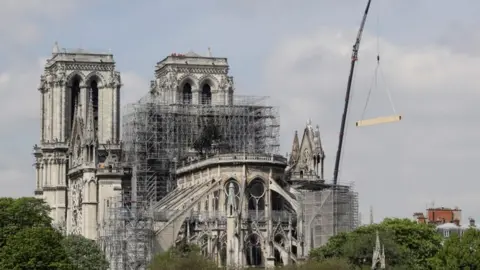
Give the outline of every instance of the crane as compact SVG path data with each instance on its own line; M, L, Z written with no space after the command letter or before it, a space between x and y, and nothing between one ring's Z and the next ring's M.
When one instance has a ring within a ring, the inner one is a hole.
M364 28L369 10L370 8L371 0L368 1L360 26L355 42L353 46L350 71L347 84L344 107L341 123L339 138L335 162L333 181L333 185L336 186L338 181L339 168L340 166L342 149L345 136L345 130L348 111L351 94L351 89L352 83L355 67L356 62L358 58L358 53Z

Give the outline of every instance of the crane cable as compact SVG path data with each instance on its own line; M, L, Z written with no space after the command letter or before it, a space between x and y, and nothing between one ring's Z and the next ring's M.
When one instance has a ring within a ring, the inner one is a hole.
M389 99L390 104L394 114L396 114L396 112L392 97L389 89L386 85L386 82L385 77L382 70L380 66L380 18L379 11L377 12L376 29L376 48L377 56L376 58L377 62L369 91L368 93L366 102L364 108L362 112L361 119L365 119L364 117L368 106L373 88L378 88L378 73L380 73L380 78L384 81L386 93Z

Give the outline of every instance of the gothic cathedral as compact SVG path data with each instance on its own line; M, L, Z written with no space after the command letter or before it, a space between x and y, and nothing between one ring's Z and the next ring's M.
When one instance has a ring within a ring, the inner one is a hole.
M62 50L55 44L51 58L47 60L38 90L41 96L41 125L40 144L34 147L36 174L36 185L35 194L37 198L43 198L51 208L51 216L54 224L69 233L82 235L91 239L97 239L102 225L101 222L111 199L120 195L124 172L120 165L121 158L120 125L120 92L121 82L120 73L116 71L112 53L102 54L92 53L81 50L70 51Z

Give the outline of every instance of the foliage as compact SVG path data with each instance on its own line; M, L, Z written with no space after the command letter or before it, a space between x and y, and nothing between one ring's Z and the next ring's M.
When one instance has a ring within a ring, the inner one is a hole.
M149 270L177 270L190 269L203 270L218 269L218 266L213 261L206 258L200 253L200 249L193 245L184 244L176 248L172 248L166 252L160 254L156 256L150 266Z
M202 270L219 269L217 265L214 261L204 257L200 252L200 248L195 245L182 243L181 244L167 251L156 256L149 269L154 270L164 269L171 270L176 270L191 269ZM351 265L344 259L333 258L320 261L310 261L297 265L284 266L277 269L290 270L347 270L351 269ZM259 268L236 268L238 270L257 269Z
M193 144L193 148L197 151L199 155L202 155L209 152L211 149L213 142L218 140L221 139L219 128L215 125L213 121L209 121L202 129L202 130L199 136L195 141Z
M441 246L441 238L432 226L417 223L407 219L385 219L382 223L365 226L363 226L350 233L343 233L333 237L329 241L325 246L311 251L310 258L314 260L321 261L327 258L344 258L354 265L359 267L371 265L371 260L373 249L375 245L376 231L379 231L381 242L385 247L386 263L391 267L405 267L409 269L431 269L430 260L437 253Z
M455 269L462 269L463 266L466 269L480 269L480 232L477 230L472 228L464 232L462 236L458 236L457 234L453 234L444 242L443 247L431 261L434 269L442 270Z
M349 264L347 260L343 259L333 258L329 258L331 259L327 259L320 261L308 261L304 264L296 266L293 266L289 269L308 270L348 270L352 268L353 267Z
M62 233L51 226L51 219L49 215L50 208L43 200L25 197L16 199L10 198L0 198L0 270L23 269L67 269L71 270L92 269L107 269L108 265L99 247L93 242L80 236L71 236L64 238Z
M45 227L33 227L23 229L15 234L10 236L0 251L0 269L18 270L23 269L35 269L39 270L62 269L75 269L73 265L69 263L66 253L61 244L62 239L62 235L58 232L51 228Z
M65 250L67 256L70 262L75 265L77 270L107 270L109 266L108 262L105 257L99 246L93 241L82 236L76 235L69 235L62 240L62 244Z
M28 228L33 226L40 227L50 227L51 221L49 215L50 207L42 200L34 198L25 197L16 199L10 198L0 198L0 248L4 245L8 237L25 228Z

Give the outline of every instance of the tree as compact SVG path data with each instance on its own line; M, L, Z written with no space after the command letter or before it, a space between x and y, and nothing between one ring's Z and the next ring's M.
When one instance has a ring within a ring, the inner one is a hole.
M431 269L430 264L430 258L434 257L441 248L442 237L436 232L435 226L427 224L420 224L414 221L407 219L385 219L381 224L387 231L391 231L394 237L394 241L402 247L406 251L407 261L408 264L412 270L419 269Z
M171 248L166 252L160 254L156 256L150 266L149 270L180 270L187 269L210 270L219 269L215 262L206 258L200 253L200 249L194 245L187 244L183 244L178 247Z
M34 227L32 226L41 227L50 227L52 221L49 215L50 208L43 200L27 197L15 199L11 198L0 198L0 248L4 245L8 237L20 231L24 228Z
M434 269L442 270L457 269L480 269L480 232L476 229L471 228L467 230L460 236L457 234L453 234L447 239L445 241L442 248L431 261Z
M66 252L61 244L62 240L62 235L57 231L52 228L44 227L33 227L23 229L15 234L8 237L7 241L0 251L0 269L18 270L23 269L49 270L52 269L76 269L74 265L69 262Z
M78 235L69 235L62 240L62 245L64 248L68 259L74 266L75 264L77 270L107 270L109 266L104 254L98 245L93 241L82 236Z
M221 139L221 136L218 128L211 119L202 129L202 130L199 136L195 141L193 144L193 148L197 151L199 155L202 155L206 153L211 150L212 143L217 140Z
M441 246L441 238L436 232L434 227L429 225L417 223L407 219L384 219L383 223L359 227L354 232L340 234L331 238L325 246L312 250L310 254L311 259L320 261L329 258L345 258L351 263L359 267L363 265L371 265L371 259L375 243L376 231L379 231L381 242L385 247L386 259L388 266L403 267L410 269L431 269L430 260L437 253Z

